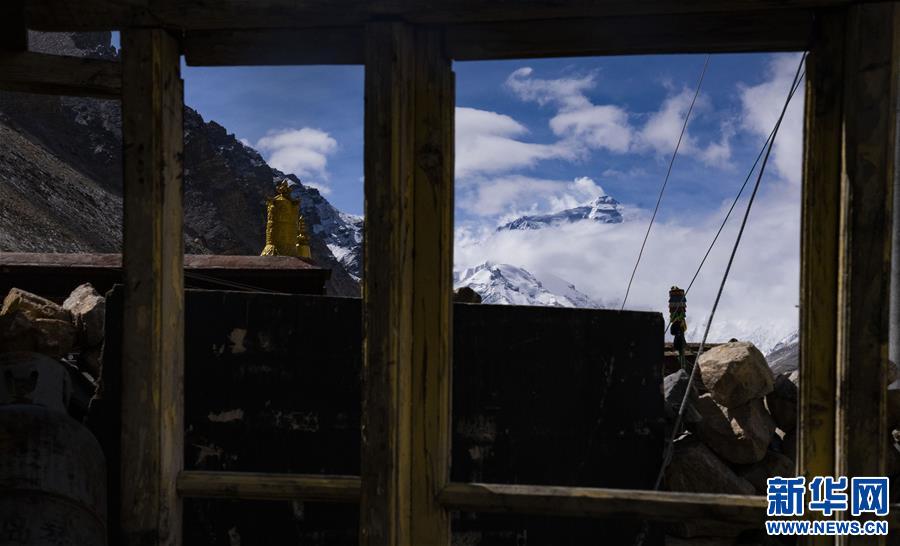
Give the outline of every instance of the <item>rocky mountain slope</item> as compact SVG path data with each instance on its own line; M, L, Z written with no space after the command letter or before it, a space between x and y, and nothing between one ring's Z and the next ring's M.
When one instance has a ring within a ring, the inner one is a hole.
M607 195L602 195L587 203L573 208L547 214L522 216L498 227L497 231L510 230L532 230L572 223L584 220L591 220L601 223L621 223L623 219L619 202Z
M357 281L361 280L362 257L363 217L346 213L338 210L316 191L305 187L301 187L301 197L304 214L310 217L315 215L319 221L311 227L314 235L323 239L328 249L351 277Z
M479 293L484 304L529 305L563 307L596 308L600 306L589 297L578 291L573 285L561 280L557 280L554 292L550 290L532 274L525 269L507 264L497 264L486 262L475 267L458 272L454 279L454 288L467 286Z
M0 204L0 251L59 252L118 252L121 247L122 188L120 104L116 101L0 92ZM242 144L220 124L205 121L197 112L187 106L184 113L185 135L185 252L257 255L264 244L265 199L272 194L273 182L286 176L268 166L256 151ZM342 247L342 241L361 242L361 221L335 210L317 190L305 186L291 175L302 201L302 210L311 229L311 254L319 264L332 270L328 291L337 295L358 295L359 245ZM48 53L114 59L118 53L110 45L110 33L30 33L30 49ZM355 252L356 265L352 273L337 258L332 248L352 267Z
M799 332L795 332L777 344L766 356L767 361L774 374L789 374L798 369L799 353Z

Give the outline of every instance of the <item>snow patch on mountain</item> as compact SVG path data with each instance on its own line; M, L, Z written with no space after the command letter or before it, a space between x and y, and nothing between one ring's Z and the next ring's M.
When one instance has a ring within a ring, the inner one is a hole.
M558 278L552 279L550 283L557 291L552 291L527 270L508 264L497 264L486 262L477 266L460 271L454 275L454 288L468 286L482 296L482 303L491 304L592 308L600 307L588 296L578 291L574 285Z

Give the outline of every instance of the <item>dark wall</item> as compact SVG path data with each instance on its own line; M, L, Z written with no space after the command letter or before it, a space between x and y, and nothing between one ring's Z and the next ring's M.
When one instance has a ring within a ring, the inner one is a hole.
M664 329L661 315L654 313L459 304L455 305L452 480L636 488L650 488L660 465L663 442L663 408L660 387ZM359 474L361 307L358 299L190 290L186 303L186 466L191 469L346 474ZM238 536L242 546L276 544L355 545L358 522L357 507L301 503L190 500L186 502L185 543L231 545ZM454 514L455 543L492 545L630 544L639 524L570 519ZM645 545L662 543L652 536Z

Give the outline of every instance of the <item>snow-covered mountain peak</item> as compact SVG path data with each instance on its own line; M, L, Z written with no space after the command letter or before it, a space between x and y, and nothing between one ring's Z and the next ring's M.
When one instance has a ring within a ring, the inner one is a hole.
M528 215L524 215L498 227L496 231L513 230L533 230L562 225L585 220L608 224L619 223L623 221L621 206L619 202L606 194L602 194L594 199L579 206L552 213Z
M492 262L485 262L477 266L463 270L455 275L454 288L468 286L481 295L484 304L524 305L591 308L600 307L590 297L578 291L572 284L560 279L553 279L553 287L559 291L552 291L527 270L508 264L496 264Z

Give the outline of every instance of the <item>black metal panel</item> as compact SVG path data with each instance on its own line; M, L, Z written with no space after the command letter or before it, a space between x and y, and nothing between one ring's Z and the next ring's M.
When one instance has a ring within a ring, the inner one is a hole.
M452 479L459 481L650 488L660 466L663 441L662 363L663 321L658 313L455 304ZM359 299L212 291L188 291L186 301L186 465L189 469L310 473L359 474L361 310ZM357 507L306 503L187 500L185 506L185 544L230 545L237 535L242 545L293 544L341 545L357 543ZM628 544L639 527L638 523L475 514L453 514L455 541L490 546L523 545ZM121 312L119 298L110 298L110 317ZM644 545L662 544L654 531Z
M661 462L664 434L660 388L664 325L658 313L485 305L455 305L452 478L456 481L651 489ZM453 532L484 544L502 546L537 545L632 544L641 523L573 519L461 514L454 521ZM643 544L661 544L656 528Z

